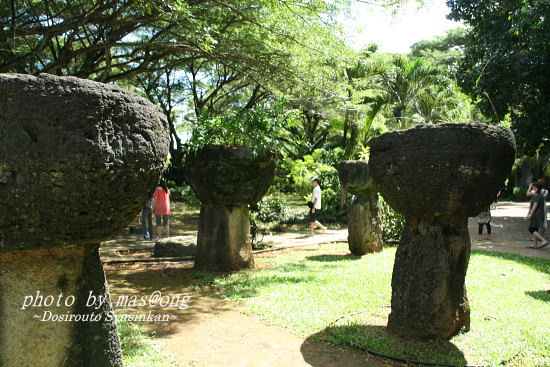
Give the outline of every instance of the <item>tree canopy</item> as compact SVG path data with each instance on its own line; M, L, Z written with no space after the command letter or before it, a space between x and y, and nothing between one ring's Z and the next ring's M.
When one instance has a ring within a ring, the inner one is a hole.
M461 87L478 102L479 108L494 121L502 121L509 113L512 128L516 136L520 152L529 155L539 152L550 153L550 70L549 66L550 54L550 0L507 0L498 2L479 0L448 0L447 3L451 10L449 17L454 20L464 20L470 29L465 49L465 54L458 71L458 80Z

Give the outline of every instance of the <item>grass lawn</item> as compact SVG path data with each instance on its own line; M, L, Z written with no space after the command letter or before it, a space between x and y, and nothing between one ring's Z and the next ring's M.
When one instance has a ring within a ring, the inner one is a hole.
M135 323L130 323L126 321L117 321L117 329L120 339L124 365L128 367L187 367L175 361L173 357L166 351L162 342L144 333L140 329L139 324Z
M408 342L387 334L384 326L390 310L391 290L390 284L395 248L388 248L380 253L357 257L347 254L347 244L324 245L321 250L286 251L256 258L259 270L244 271L230 275L212 278L204 273L205 281L212 281L221 296L240 301L245 311L261 315L267 322L287 328L299 336L325 340L334 344L352 344L384 353L414 359L441 363L472 364L495 366L506 360L508 366L550 366L550 284L549 279L550 261L507 254L488 252L472 252L466 283L471 306L471 330L444 342ZM331 325L340 315L345 317Z

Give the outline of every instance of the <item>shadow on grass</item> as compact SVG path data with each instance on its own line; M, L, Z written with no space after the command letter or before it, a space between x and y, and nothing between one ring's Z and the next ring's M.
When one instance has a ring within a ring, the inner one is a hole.
M524 265L531 267L535 270L542 273L546 274L550 274L550 261L546 259L539 258L533 257L529 257L515 254L498 252L491 251L477 250L472 250L472 254L475 254L492 257L500 259L508 260Z
M535 299L540 300L546 302L550 302L550 290L542 290L540 291L529 291L525 292L525 294Z
M349 260L360 260L362 256L358 256L350 254L343 254L339 255L323 255L309 256L305 258L310 261L325 262L331 262Z
M310 353L307 346L310 341L322 340L334 345L350 347L365 353L375 352L380 353L379 357L386 355L417 361L435 363L465 366L467 362L462 351L449 341L412 341L400 338L387 332L387 327L379 325L370 325L351 324L338 326L330 326L316 334L311 335L302 345L301 350L304 360L312 366L325 366L315 353ZM404 361L400 362L387 359L383 365L396 366L409 366Z
M152 328L158 336L167 336L176 333L187 325L198 321L206 315L218 314L226 311L230 308L223 298L238 299L256 297L264 288L281 284L297 284L315 280L316 275L307 273L307 265L296 263L288 263L281 267L283 272L275 274L269 272L259 275L257 271L251 272L244 271L238 274L201 272L190 268L167 267L163 265L148 266L141 264L126 266L111 266L105 269L110 289L112 302L117 312L130 315L147 314L150 310L153 314L173 316L168 322L158 322L146 327L145 332ZM142 305L139 302L144 296L146 300L156 293L164 297L178 297L191 296L187 308L180 309L176 306ZM131 297L136 297L135 308L124 304L117 306L118 300ZM215 282L223 283L221 289L215 286Z

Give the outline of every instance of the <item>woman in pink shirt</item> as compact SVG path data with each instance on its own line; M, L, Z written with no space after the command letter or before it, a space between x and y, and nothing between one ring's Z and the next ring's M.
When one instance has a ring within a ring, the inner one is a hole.
M170 193L164 180L161 178L160 182L153 195L155 201L153 213L156 217L157 236L157 240L162 238L162 233L161 218L162 220L162 224L166 231L166 237L169 237L169 225L170 205Z

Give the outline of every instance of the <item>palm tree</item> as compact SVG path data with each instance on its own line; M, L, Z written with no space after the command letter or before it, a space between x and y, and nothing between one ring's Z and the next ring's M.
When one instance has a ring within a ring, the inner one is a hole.
M384 108L389 108L391 114L397 125L401 129L407 126L405 121L408 108L412 106L430 87L438 83L437 70L428 65L427 66L421 58L414 61L409 61L405 56L397 55L392 58L390 66L381 76L380 80L378 93L374 95L364 99L364 102L370 103L371 107L367 115L367 119L373 120L380 111Z

